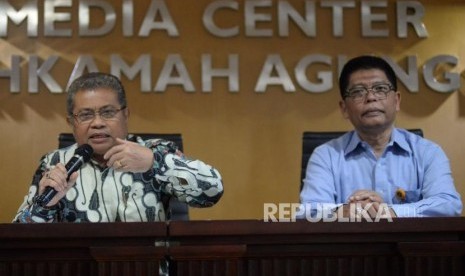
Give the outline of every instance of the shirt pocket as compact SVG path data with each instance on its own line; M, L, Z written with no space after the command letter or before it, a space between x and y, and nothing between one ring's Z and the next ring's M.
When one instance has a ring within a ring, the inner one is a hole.
M400 204L418 202L421 198L421 191L420 189L410 190L405 190L401 188L398 188L395 192L392 200L394 204Z

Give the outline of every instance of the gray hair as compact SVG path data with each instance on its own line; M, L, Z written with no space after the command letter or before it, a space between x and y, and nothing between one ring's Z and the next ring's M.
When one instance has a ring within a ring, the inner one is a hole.
M75 94L79 91L86 90L91 90L99 88L105 88L113 90L117 93L118 101L121 106L127 106L125 91L123 86L119 79L115 76L110 74L98 72L93 72L91 73L85 74L79 77L73 81L68 90L67 103L67 112L68 116L72 116L74 107Z

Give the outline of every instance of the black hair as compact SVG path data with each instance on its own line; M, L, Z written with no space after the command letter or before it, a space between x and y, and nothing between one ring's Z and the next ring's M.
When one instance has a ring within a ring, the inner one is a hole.
M340 93L342 98L345 98L346 91L348 87L350 76L355 72L361 70L379 69L384 72L389 81L393 88L393 90L397 91L397 78L393 69L385 60L379 57L374 56L362 55L354 58L348 61L344 66L341 72L339 80L339 87Z

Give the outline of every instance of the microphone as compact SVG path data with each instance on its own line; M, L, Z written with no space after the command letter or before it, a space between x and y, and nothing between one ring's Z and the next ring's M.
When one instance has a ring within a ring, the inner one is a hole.
M83 144L76 149L73 157L69 160L65 166L67 173L67 181L68 181L72 173L76 171L85 163L89 161L91 156L93 152L93 148L87 144ZM36 199L35 203L44 208L52 199L57 193L57 191L51 187L46 187L44 192L39 196Z

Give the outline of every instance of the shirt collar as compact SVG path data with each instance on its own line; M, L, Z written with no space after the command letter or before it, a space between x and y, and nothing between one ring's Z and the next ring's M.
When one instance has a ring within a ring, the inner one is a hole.
M406 136L401 133L397 128L393 128L393 131L391 135L391 138L388 144L388 147L392 146L396 146L400 149L409 153L411 153L410 146L409 148L408 143L406 139ZM361 146L362 141L356 131L351 131L348 138L348 142L344 152L344 156L349 154L355 150L360 146Z
M356 131L352 131L349 133L347 146L345 147L344 154L345 156L355 150L357 147L361 142L359 136Z
M396 128L394 128L391 137L391 143L390 141L389 145L397 145L399 149L401 149L409 153L412 153L411 149L407 140L407 136Z

